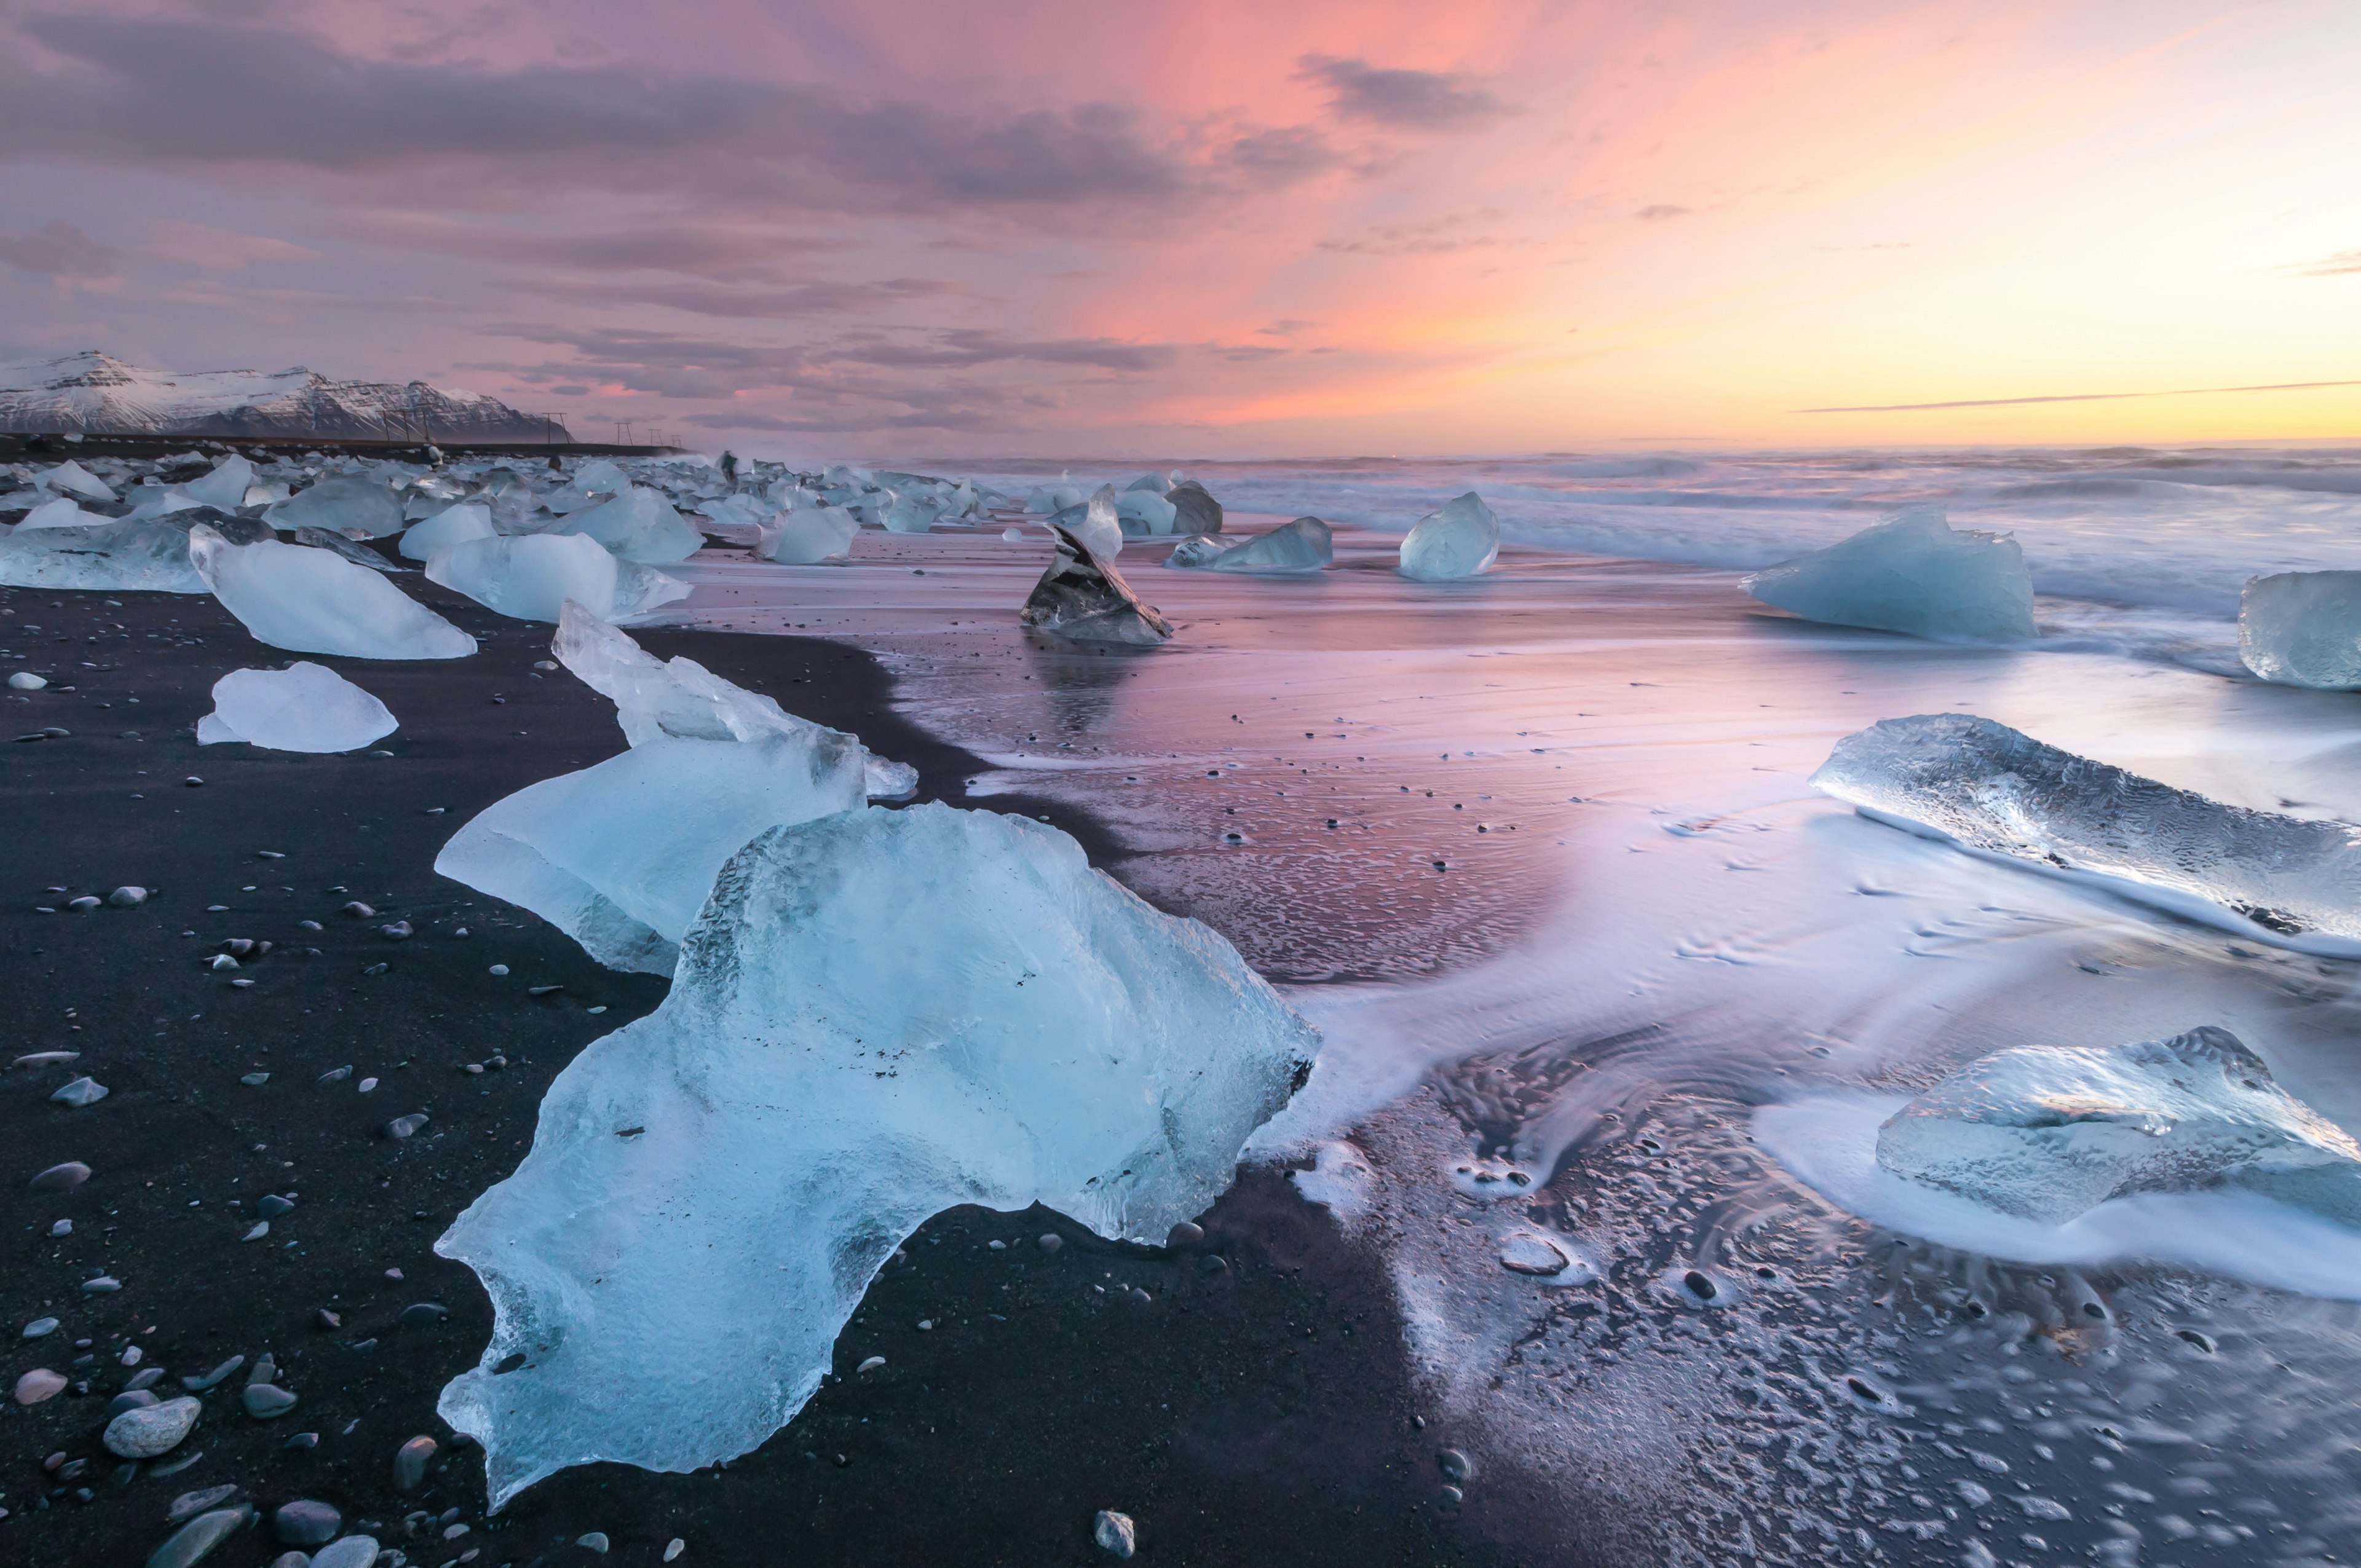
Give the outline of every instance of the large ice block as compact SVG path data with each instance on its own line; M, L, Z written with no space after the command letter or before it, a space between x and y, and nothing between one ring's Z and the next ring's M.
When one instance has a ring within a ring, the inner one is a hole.
M594 615L610 620L632 619L690 594L689 584L630 560L619 558L589 537L552 533L510 537L488 536L464 540L437 550L426 562L426 576L511 618L556 622L566 601L577 601Z
M1498 519L1476 492L1470 490L1421 519L1404 538L1400 549L1400 570L1403 576L1424 581L1442 581L1467 577L1488 570L1497 557L1499 541Z
M2035 637L2032 587L2020 546L2012 535L1950 529L1940 508L1914 507L1831 546L1767 568L1743 580L1755 598L1812 620L1906 633L1938 641L2013 641Z
M1989 719L1960 713L1888 719L1840 740L1811 781L1821 791L1882 820L2033 868L2102 881L2113 890L2185 915L2312 950L2361 953L2361 829L2341 822L2302 819L2222 804L2047 745Z
M0 586L109 591L152 591L188 594L204 594L207 587L190 560L188 530L169 520L97 521L75 527L29 529L22 526L0 537Z
M1020 610L1021 624L1071 641L1154 646L1170 638L1173 628L1154 608L1144 604L1113 566L1095 556L1090 545L1068 528L1051 523L1057 544L1056 555Z
M620 558L645 564L666 564L686 560L704 545L704 534L686 521L659 491L631 485L596 505L570 515L554 532L590 537Z
M389 486L367 475L351 474L325 478L269 507L263 515L274 527L285 530L310 525L367 540L401 533L405 524L401 501Z
M1174 531L1186 533L1219 533L1223 532L1224 516L1221 504L1196 479L1183 479L1171 485L1164 493L1165 499L1174 508Z
M36 476L33 481L37 487L57 496L71 496L104 503L111 503L118 499L115 491L103 480L75 461L69 460Z
M29 509L16 525L20 529L74 528L102 525L116 521L107 515L84 511L71 495L59 495Z
M766 831L729 861L685 941L671 992L655 1013L589 1046L558 1076L543 1103L533 1147L514 1174L474 1201L435 1245L477 1270L494 1303L495 1327L479 1365L445 1387L440 1414L484 1443L493 1507L562 1467L604 1460L683 1473L750 1451L796 1415L829 1370L834 1341L876 1271L921 1222L947 1206L974 1203L1011 1212L1042 1202L1110 1237L1155 1244L1230 1185L1243 1143L1304 1081L1317 1035L1210 929L1158 912L1098 872L1065 834L1019 817L934 806L845 812Z
M1916 1099L1883 1124L1877 1139L1877 1163L1899 1176L1965 1196L2006 1212L2056 1225L2070 1221L2103 1201L2138 1194L2241 1190L2257 1193L2361 1228L2361 1147L2340 1128L2278 1087L2266 1065L2227 1030L2206 1025L2169 1039L2094 1047L2037 1046L2007 1049L1975 1061Z
M235 510L244 504L247 492L255 481L255 473L250 463L243 455L233 454L219 460L211 472L200 479L181 484L179 488L196 503L228 511Z
M448 507L412 526L402 534L398 548L405 558L423 563L444 548L472 540L496 537L489 506L478 503L461 503Z
M758 558L780 564L802 565L848 560L860 526L851 512L843 508L810 506L781 513L761 528L752 554Z
M1204 552L1201 559L1189 546L1213 543L1207 536L1195 536L1177 547L1166 565L1181 567L1201 566L1213 571L1241 575L1297 575L1318 572L1333 563L1333 532L1323 520L1307 515L1224 549Z
M258 641L291 651L387 660L439 659L468 656L477 650L474 639L406 595L384 576L319 549L267 541L246 545L233 544L212 524L198 524L188 535L187 554L205 585Z
M1176 532L1177 509L1159 491L1134 488L1121 492L1116 498L1118 520L1126 537L1169 536Z
M2248 579L2242 594L2239 626L2241 656L2247 668L2265 681L2322 689L2361 690L2361 570L2280 573Z
M298 661L283 670L243 669L225 674L211 688L215 708L198 721L196 738L200 745L241 741L269 750L311 753L344 752L368 745L398 729L398 722L379 699L335 673L308 661Z

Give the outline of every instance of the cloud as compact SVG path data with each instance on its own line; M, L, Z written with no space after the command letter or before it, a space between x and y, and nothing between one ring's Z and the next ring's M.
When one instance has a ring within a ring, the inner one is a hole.
M1257 335L1279 336L1291 336L1320 324L1316 322L1293 318L1281 318L1256 330Z
M1027 361L1121 372L1144 372L1165 367L1178 356L1181 345L1158 343L1129 343L1109 338L1031 339L1006 333L980 329L954 329L926 335L924 341L901 343L874 340L818 351L814 357L822 362L851 361L882 367L961 368L1004 362Z
M100 278L113 276L119 251L93 240L76 225L54 221L24 236L0 233L0 263L25 272L54 277Z
M1466 250L1495 247L1502 243L1495 234L1474 231L1474 225L1498 221L1506 215L1497 208L1454 213L1415 224L1372 225L1361 237L1350 239L1325 239L1315 242L1316 248L1345 253L1389 256L1444 254Z
M1243 135L1229 144L1222 155L1224 160L1257 183L1290 184L1338 168L1344 159L1314 130L1302 126L1266 129Z
M592 283L536 278L522 285L536 294L604 304L653 304L688 313L723 319L785 320L882 311L926 299L967 294L963 286L926 279L893 279L865 283L814 281L776 288L731 288L697 280L672 283Z
M1642 221L1655 222L1666 221L1691 214L1693 209L1686 206L1667 203L1655 203L1642 207L1633 215Z
M1969 408L1998 407L2066 402L2307 390L2361 386L2361 380L2325 381L2092 394L2048 394L1995 399L1966 400L1908 404L1813 408L1788 411L1797 414L1833 414L1944 411Z
M2300 269L2301 276L2324 277L2361 274L2361 248L2336 254Z
M1299 59L1298 80L1318 81L1331 90L1331 107L1338 115L1405 129L1443 130L1474 129L1512 112L1510 107L1466 74L1372 67L1362 60L1308 53Z

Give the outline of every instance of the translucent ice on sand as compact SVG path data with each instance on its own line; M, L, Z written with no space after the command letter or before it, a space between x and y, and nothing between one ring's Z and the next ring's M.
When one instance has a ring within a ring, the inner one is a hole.
M210 524L199 524L188 534L188 555L204 584L259 642L292 651L364 658L402 660L466 657L477 651L474 639L410 598L384 576L324 550L268 541L246 545L233 544Z
M555 622L569 599L605 620L628 620L689 595L690 585L647 566L614 555L590 537L553 533L508 537L477 537L439 549L426 563L427 577L503 614L519 619Z
M2291 1204L2348 1226L2361 1227L2361 1149L2346 1133L2278 1087L2266 1065L2228 1031L2208 1025L2166 1040L2093 1047L2039 1046L2007 1049L1978 1060L1912 1101L1880 1128L1876 1160L1891 1173L1964 1196L2011 1214L2059 1225L2110 1200L2136 1194L2244 1190Z
M401 502L390 488L368 475L349 474L324 479L269 507L264 516L275 527L289 531L300 526L318 527L356 538L380 538L400 532L405 525Z
M343 533L307 525L291 531L291 543L325 550L346 560L382 574L398 574L409 570L394 564L362 543Z
M117 495L111 487L74 461L70 460L36 476L34 482L38 488L59 496L71 496L104 503L117 500Z
M917 783L907 767L871 756L854 737L787 715L774 701L723 681L687 658L661 661L577 604L567 604L553 649L577 676L614 702L631 751L589 768L536 784L493 805L455 835L436 861L437 872L532 910L560 927L608 967L669 975L683 935L728 858L765 828L858 807L869 795L905 795Z
M126 590L201 594L208 590L190 559L188 531L168 520L99 521L77 527L29 529L22 526L0 537L0 586L115 591Z
M255 473L250 464L244 456L234 454L220 460L211 472L199 480L180 486L181 491L197 503L233 511L244 504L247 492L255 482Z
M199 721L196 737L200 745L240 741L270 750L316 753L343 752L366 746L398 729L397 720L378 698L334 672L310 662L298 662L283 670L244 669L224 675L212 688L215 709Z
M1469 491L1420 520L1405 537L1400 548L1400 571L1407 576L1426 582L1465 578L1487 571L1497 558L1499 538L1497 517L1475 491Z
M1220 503L1195 479L1181 479L1162 493L1175 510L1173 531L1187 533L1218 533L1223 532L1224 514Z
M2361 571L2322 571L2278 574L2247 580L2240 608L2240 649L2243 662L2257 677L2276 683L2326 689L2361 690Z
M1126 489L1116 498L1118 520L1123 532L1131 537L1169 535L1176 532L1177 510L1162 493L1154 490Z
M1306 515L1269 532L1225 548L1211 536L1192 536L1175 547L1165 565L1180 568L1200 567L1241 575L1289 575L1320 571L1333 562L1332 531L1323 520Z
M1938 640L2010 641L2035 637L2032 587L2020 546L2012 535L1951 529L1939 508L1913 508L1836 544L1767 568L1744 580L1754 598L1812 620L1894 631Z
M495 1305L495 1328L479 1365L445 1387L441 1415L484 1443L493 1507L558 1468L605 1459L683 1473L750 1451L796 1414L830 1367L833 1343L877 1270L926 1218L958 1203L1016 1211L1039 1201L1115 1238L1157 1244L1230 1185L1241 1146L1304 1079L1318 1036L1210 929L1159 912L1095 870L1068 836L1021 817L931 806L847 812L765 832L730 861L688 935L669 996L654 1014L592 1044L560 1074L543 1102L533 1148L514 1174L471 1204L436 1245L478 1272Z
M945 510L944 504L932 494L913 488L906 491L887 491L889 499L879 511L880 521L887 531L898 533L923 533L930 532L936 521Z
M1146 606L1112 565L1099 559L1075 532L1053 523L1057 554L1019 612L1022 624L1071 641L1154 646L1172 636L1172 627L1153 607Z
M752 554L758 558L789 565L848 560L860 526L850 510L837 507L808 507L781 513L761 528Z
M17 524L20 529L72 528L104 524L115 521L105 515L83 511L71 496L60 495L29 509Z
M1063 509L1051 519L1054 526L1066 530L1088 546L1092 554L1102 562L1110 562L1119 555L1126 539L1117 507L1117 496L1111 486L1103 486L1080 506Z
M1820 790L1874 817L1985 854L2102 883L2116 893L2273 942L2316 952L2361 954L2361 829L2340 822L2301 819L2224 804L2058 750L1991 720L1960 713L1888 719L1840 740L1811 781Z
M606 500L570 516L555 532L589 537L623 559L648 564L665 564L686 560L704 545L704 534L685 521L658 490L631 485Z
M489 507L481 504L465 503L451 506L414 524L402 534L398 550L406 558L424 563L442 549L471 540L493 538L496 534Z

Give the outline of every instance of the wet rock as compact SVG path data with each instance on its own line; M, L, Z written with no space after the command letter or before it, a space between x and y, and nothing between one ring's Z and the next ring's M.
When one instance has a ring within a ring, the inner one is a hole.
M168 1524L176 1526L197 1515L228 1503L237 1496L238 1488L236 1485L223 1484L181 1494L174 1499L168 1508L166 1519Z
M324 1502L312 1499L299 1499L281 1506L273 1513L273 1529L281 1543L292 1546L310 1547L325 1545L334 1540L341 1525L341 1514L335 1508Z
M160 1402L154 1394L145 1389L126 1389L111 1399L104 1413L111 1419L131 1409L151 1407Z
M603 1531L590 1531L578 1538L576 1545L603 1555L609 1551L609 1540Z
M1472 1463L1463 1451L1453 1448L1439 1450L1437 1456L1438 1468L1447 1480L1456 1483L1465 1482L1472 1476L1473 1469Z
M448 1308L439 1303L419 1302L404 1308L398 1320L401 1328L413 1330L438 1327L449 1314Z
M1053 1255L1061 1249L1064 1244L1061 1236L1054 1233L1043 1234L1038 1239L1038 1244L1042 1252Z
M148 895L147 888L125 884L115 889L106 896L106 903L116 907L132 907L144 904Z
M313 1555L310 1568L372 1568L379 1559L380 1548L375 1538L365 1535L355 1535L343 1538Z
M199 1401L192 1398L183 1397L145 1408L127 1410L111 1419L101 1439L107 1451L122 1458L141 1459L159 1457L179 1445L191 1432L202 1413Z
M150 1388L161 1381L165 1374L165 1369L159 1365L149 1367L137 1374L126 1386L126 1391L141 1391Z
M250 1385L242 1391L241 1400L247 1414L258 1420L276 1420L291 1411L298 1402L297 1396L272 1384L258 1383Z
M226 1379L245 1364L245 1357L241 1354L232 1356L219 1365L209 1373L201 1376L184 1376L181 1381L184 1389L193 1393L212 1388Z
M686 1541L680 1538L674 1538L668 1541L662 1556L662 1561L669 1563L674 1561L683 1554L686 1549Z
M1191 1222L1182 1221L1173 1225L1169 1233L1166 1245L1170 1248L1193 1247L1202 1245L1205 1238L1205 1234L1202 1227Z
M104 1294L117 1292L122 1288L120 1281L113 1277L102 1275L84 1281L81 1288L85 1294Z
M1173 636L1173 628L1158 611L1143 603L1112 565L1100 561L1075 532L1051 523L1057 544L1057 554L1019 612L1021 624L1071 641L1142 646L1156 646Z
M406 919L387 924L379 927L380 935L390 940L407 940L415 934L413 925Z
M429 1118L424 1113L417 1113L396 1118L387 1124L384 1129L385 1136L398 1140L406 1139L413 1135L427 1124Z
M1092 1537L1099 1547L1119 1559L1132 1559L1137 1547L1135 1521L1125 1513L1103 1509L1094 1516Z
M147 1568L191 1568L254 1519L254 1511L249 1506L241 1505L199 1515L165 1541L147 1561Z
M265 1220L275 1219L291 1212L295 1205L291 1197L271 1194L267 1194L258 1201L257 1209L258 1215Z
M428 1464L437 1450L437 1443L433 1437L422 1435L409 1440L398 1451L393 1463L393 1485L398 1493L414 1491L423 1481Z
M52 1332L60 1326L60 1320L54 1317L42 1317L28 1322L22 1332L21 1337L27 1340L44 1337Z
M68 1379L62 1375L45 1367L37 1367L25 1372L16 1382L13 1398L20 1407L27 1407L46 1401L63 1390L68 1386Z
M92 1168L81 1161L68 1161L49 1168L37 1174L30 1182L31 1190L38 1191L64 1191L79 1186L93 1175Z

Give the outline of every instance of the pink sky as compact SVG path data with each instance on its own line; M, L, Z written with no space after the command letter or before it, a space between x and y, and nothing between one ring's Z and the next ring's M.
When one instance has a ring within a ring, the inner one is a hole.
M560 4L0 4L0 359L97 348L161 369L307 365L334 376L434 379L563 413L587 436L628 418L712 444L804 455L1433 454L1600 447L2361 437L2361 386L2221 391L2361 379L2361 11L2349 4L1795 3L1346 5Z

